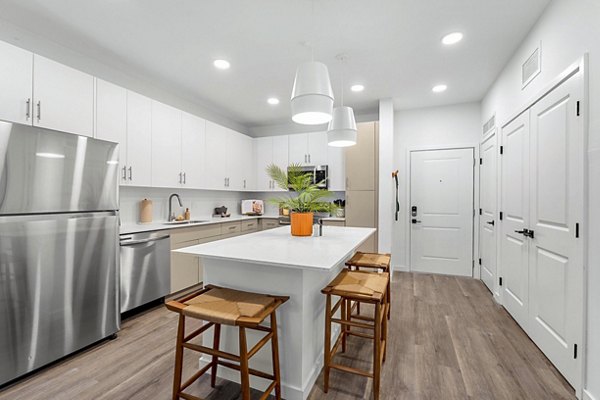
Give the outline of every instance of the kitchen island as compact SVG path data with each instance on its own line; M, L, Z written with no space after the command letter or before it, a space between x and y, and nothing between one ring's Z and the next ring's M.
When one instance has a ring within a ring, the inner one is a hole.
M325 226L321 237L294 237L290 235L290 226L270 230L180 249L174 251L200 257L204 268L204 284L211 284L260 293L290 296L290 300L279 309L278 319L283 397L289 400L303 400L307 398L323 364L324 320L325 297L320 292L342 269L346 260L351 257L359 246L375 233L376 229L347 227ZM221 349L238 354L237 328L224 326L221 335ZM250 364L252 368L270 372L272 367L269 344L264 349L252 358ZM239 373L220 367L217 375L239 383ZM260 378L251 377L251 386L263 391L269 384ZM249 332L249 347L258 341L262 335ZM202 338L205 346L212 346L212 330Z

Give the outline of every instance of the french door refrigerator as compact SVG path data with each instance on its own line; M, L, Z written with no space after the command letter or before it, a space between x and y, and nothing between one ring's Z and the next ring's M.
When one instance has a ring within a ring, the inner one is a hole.
M16 378L117 332L120 322L118 295L118 145L86 137L0 121L0 387Z

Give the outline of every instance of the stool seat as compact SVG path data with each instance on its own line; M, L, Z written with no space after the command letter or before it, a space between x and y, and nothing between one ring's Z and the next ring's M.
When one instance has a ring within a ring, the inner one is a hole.
M376 267L384 270L384 272L388 272L391 260L391 256L387 254L370 253L356 252L352 258L346 262L346 266L368 267L372 268Z
M274 297L262 294L253 293L226 288L212 288L212 289L188 300L183 302L187 307L183 308L182 313L187 316L203 320L226 325L238 325L241 321L245 324L259 324L265 319L276 300Z
M374 301L380 301L385 297L389 280L389 273L374 273L362 271L356 271L342 270L330 284L321 291L325 294L348 297L353 295L363 297L370 297Z

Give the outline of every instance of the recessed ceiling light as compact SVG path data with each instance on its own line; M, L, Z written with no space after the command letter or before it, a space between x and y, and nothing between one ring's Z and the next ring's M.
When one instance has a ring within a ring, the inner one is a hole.
M446 45L451 45L455 44L459 42L463 39L463 33L459 32L455 32L445 35L442 39L442 43Z
M354 92L362 92L364 90L364 86L360 84L354 84L356 85L352 85L350 89Z
M440 93L446 91L447 87L448 86L444 84L440 84L433 87L432 90L435 93Z
M268 104L273 105L278 105L280 102L278 98L272 97L267 99Z
M224 70L229 69L230 67L230 63L226 60L218 59L213 62L214 66L219 69Z

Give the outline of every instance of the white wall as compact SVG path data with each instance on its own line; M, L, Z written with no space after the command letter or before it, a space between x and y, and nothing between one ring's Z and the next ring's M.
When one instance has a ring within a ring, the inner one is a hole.
M399 172L399 189L400 211L399 220L393 222L392 239L392 262L395 269L407 269L409 264L408 239L409 208L411 204L407 204L408 182L408 149L442 148L453 146L474 146L478 152L477 145L481 137L481 111L479 103L467 103L455 105L411 110L402 110L394 112L394 163Z
M509 62L482 102L482 120L486 120L495 112L497 116L497 123L502 124L522 104L531 99L554 78L585 53L589 53L589 105L588 176L589 177L587 242L591 244L587 253L588 285L587 373L584 396L600 400L600 306L600 247L596 245L600 240L600 114L600 0L554 0L548 7ZM541 41L542 47L542 73L528 86L521 91L520 78L520 65Z
M381 253L391 253L392 241L392 232L395 209L394 196L394 192L395 188L392 180L391 172L396 169L394 163L394 111L392 99L380 100L379 107L379 155L378 216L378 251Z

